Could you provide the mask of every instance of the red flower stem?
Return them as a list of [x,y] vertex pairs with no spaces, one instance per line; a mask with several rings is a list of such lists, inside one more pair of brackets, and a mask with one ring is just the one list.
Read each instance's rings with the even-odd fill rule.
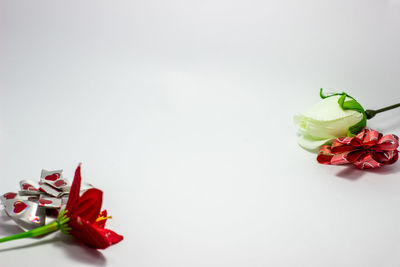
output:
[[61,228],[60,227],[58,222],[53,222],[53,223],[28,231],[5,237],[0,239],[0,243],[1,243],[18,239],[33,237],[40,236],[53,232],[57,231]]
[[399,103],[397,104],[396,104],[386,107],[376,110],[367,110],[365,111],[367,118],[368,119],[369,119],[373,118],[376,114],[390,110],[395,108],[400,107],[400,103]]

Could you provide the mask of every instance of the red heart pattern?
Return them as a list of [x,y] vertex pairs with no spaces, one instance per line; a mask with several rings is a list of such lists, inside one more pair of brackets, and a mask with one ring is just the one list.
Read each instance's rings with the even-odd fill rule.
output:
[[58,187],[62,187],[67,185],[67,183],[63,180],[59,180],[55,182],[54,185],[54,186]]
[[53,203],[53,201],[46,199],[40,199],[39,202],[39,204],[44,205]]
[[22,188],[23,190],[32,191],[38,191],[38,189],[31,185],[27,183],[23,183],[25,184],[22,184]]
[[16,193],[10,192],[5,194],[4,193],[3,197],[8,200],[9,199],[13,199],[18,195]]
[[14,207],[13,212],[16,214],[18,214],[22,212],[28,207],[24,202],[20,201],[16,201],[14,204]]
[[43,179],[51,181],[55,181],[60,178],[60,174],[58,173],[54,173],[50,175],[48,175]]

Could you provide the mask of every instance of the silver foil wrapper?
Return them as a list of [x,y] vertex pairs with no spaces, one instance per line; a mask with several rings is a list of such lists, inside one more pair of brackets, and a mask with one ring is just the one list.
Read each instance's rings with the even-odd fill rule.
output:
[[[13,219],[22,230],[27,231],[52,222],[56,221],[58,215],[61,210],[65,208],[68,201],[69,192],[71,187],[71,182],[62,175],[63,170],[53,170],[55,171],[42,170],[39,182],[35,182],[30,180],[20,180],[20,191],[16,192],[10,192],[0,195],[0,202],[5,208],[7,215]],[[82,183],[81,188],[81,194],[87,190],[94,187],[90,184],[86,183]]]
[[4,204],[6,213],[25,231],[33,229],[37,227],[45,225],[45,215],[44,210],[39,209],[38,204],[31,201],[18,198],[13,198],[15,199],[10,199],[6,200]]
[[39,185],[38,183],[28,180],[21,180],[20,182],[20,186],[21,190],[18,192],[22,195],[38,195],[40,194]]

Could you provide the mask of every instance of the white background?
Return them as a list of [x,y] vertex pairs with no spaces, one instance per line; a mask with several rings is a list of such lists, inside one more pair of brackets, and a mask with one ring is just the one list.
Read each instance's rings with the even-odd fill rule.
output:
[[[0,244],[0,266],[7,266],[155,266],[187,267],[204,266],[324,266],[375,267],[400,266],[400,163],[373,171],[361,171],[348,167],[318,165],[314,155],[298,148],[292,118],[319,100],[319,88],[348,92],[366,108],[379,108],[400,101],[400,0],[280,1],[160,1],[84,0],[64,1],[0,0],[0,192],[16,191],[20,179],[38,180],[42,169],[64,169],[65,176],[71,177],[78,163],[83,162],[83,179],[104,190],[104,205],[114,218],[107,225],[125,237],[124,241],[103,251],[92,250],[60,235]],[[368,125],[385,133],[400,134],[400,109],[376,116]],[[2,215],[0,225],[0,237],[15,233],[19,230]]]

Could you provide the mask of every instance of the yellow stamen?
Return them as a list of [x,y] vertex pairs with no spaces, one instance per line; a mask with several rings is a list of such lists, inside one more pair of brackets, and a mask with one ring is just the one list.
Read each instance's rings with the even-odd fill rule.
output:
[[112,216],[106,216],[108,217],[101,216],[97,218],[96,221],[97,222],[102,221],[103,220],[112,219]]

